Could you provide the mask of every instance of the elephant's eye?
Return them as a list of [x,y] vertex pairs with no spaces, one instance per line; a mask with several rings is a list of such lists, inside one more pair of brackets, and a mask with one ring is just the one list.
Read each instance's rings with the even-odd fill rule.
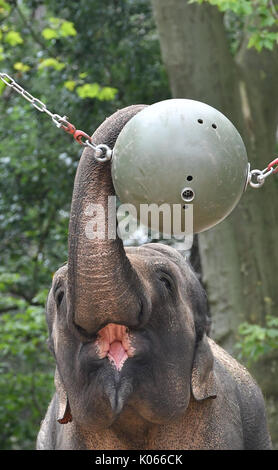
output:
[[162,282],[169,292],[172,292],[172,285],[171,281],[169,277],[163,274],[160,278],[161,283]]
[[64,291],[60,288],[62,287],[58,286],[57,287],[54,294],[57,306],[59,307],[61,305],[64,295]]
[[62,301],[64,296],[64,292],[63,291],[59,291],[59,292],[56,298],[57,298],[57,304],[59,307]]

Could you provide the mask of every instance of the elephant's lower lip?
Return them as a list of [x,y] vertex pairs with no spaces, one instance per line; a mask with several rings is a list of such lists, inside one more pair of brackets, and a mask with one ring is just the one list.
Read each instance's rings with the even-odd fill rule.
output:
[[103,328],[98,332],[98,336],[95,344],[98,357],[102,359],[106,357],[115,365],[119,372],[123,366],[124,362],[130,357],[134,356],[134,347],[131,346],[131,336],[126,326],[110,323]]

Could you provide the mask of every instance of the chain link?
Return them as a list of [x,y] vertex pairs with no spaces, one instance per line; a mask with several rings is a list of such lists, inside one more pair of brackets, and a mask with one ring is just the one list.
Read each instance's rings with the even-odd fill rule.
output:
[[66,118],[65,117],[64,115],[63,119],[60,115],[52,113],[48,110],[46,105],[41,101],[22,88],[17,82],[7,74],[3,73],[0,73],[0,77],[3,82],[18,93],[24,98],[35,108],[40,112],[44,112],[50,116],[57,127],[61,127],[61,122],[59,122]]
[[45,113],[51,117],[52,121],[56,126],[56,127],[61,128],[66,132],[73,135],[74,139],[82,146],[91,148],[95,151],[94,156],[97,161],[101,162],[105,162],[111,160],[113,151],[106,145],[103,144],[97,145],[94,144],[90,136],[84,132],[75,128],[68,120],[67,116],[63,116],[63,117],[58,114],[51,112],[43,102],[36,98],[22,87],[11,77],[8,74],[0,72],[0,78],[4,83],[6,85],[14,90],[30,103],[34,108],[41,112]]
[[272,174],[276,174],[278,171],[278,158],[276,158],[276,159],[269,163],[269,165],[263,170],[254,169],[249,172],[248,182],[252,188],[260,188],[264,183],[266,178]]

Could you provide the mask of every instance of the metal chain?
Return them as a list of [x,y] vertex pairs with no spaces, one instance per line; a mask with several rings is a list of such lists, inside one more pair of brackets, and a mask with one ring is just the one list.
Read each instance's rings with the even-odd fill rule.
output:
[[276,174],[278,171],[278,158],[276,158],[276,159],[269,163],[267,167],[263,170],[254,169],[249,172],[248,181],[248,182],[252,188],[260,188],[264,183],[266,178],[272,174]]
[[75,126],[69,122],[67,116],[61,116],[48,110],[46,105],[41,101],[33,96],[22,87],[12,78],[8,74],[0,72],[0,79],[8,86],[14,90],[18,93],[24,98],[35,108],[39,111],[45,113],[50,116],[52,120],[56,127],[61,128],[66,132],[73,135],[74,139],[82,146],[91,148],[95,151],[94,154],[95,159],[100,162],[105,162],[111,160],[112,156],[112,151],[107,145],[103,144],[95,145],[92,141],[91,137],[84,132],[80,130],[76,130]]
[[[41,101],[33,96],[22,87],[12,78],[8,74],[0,72],[0,78],[5,84],[13,89],[29,102],[31,105],[39,111],[48,114],[51,118],[54,124],[59,128],[61,128],[66,132],[73,135],[74,139],[82,146],[92,148],[94,151],[94,158],[100,162],[105,162],[111,160],[113,152],[107,145],[103,144],[95,145],[89,135],[80,130],[76,130],[75,126],[69,122],[66,116],[61,116],[48,110],[46,105]],[[258,188],[263,185],[267,177],[278,172],[278,158],[276,158],[263,170],[248,170],[248,175],[246,187],[249,183],[252,188]]]

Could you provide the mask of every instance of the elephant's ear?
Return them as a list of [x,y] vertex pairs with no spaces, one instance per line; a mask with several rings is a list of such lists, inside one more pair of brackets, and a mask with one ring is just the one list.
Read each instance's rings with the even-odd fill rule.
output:
[[57,421],[61,424],[67,424],[67,423],[72,421],[72,417],[68,398],[60,377],[60,376],[58,371],[56,367],[54,382],[55,381],[56,390],[58,397],[59,401],[58,410],[58,414]]
[[217,394],[217,389],[216,378],[213,367],[214,362],[214,358],[206,334],[204,334],[203,338],[199,341],[195,352],[195,356],[193,364],[191,380],[191,385],[193,396],[198,402],[207,398],[216,398]]

